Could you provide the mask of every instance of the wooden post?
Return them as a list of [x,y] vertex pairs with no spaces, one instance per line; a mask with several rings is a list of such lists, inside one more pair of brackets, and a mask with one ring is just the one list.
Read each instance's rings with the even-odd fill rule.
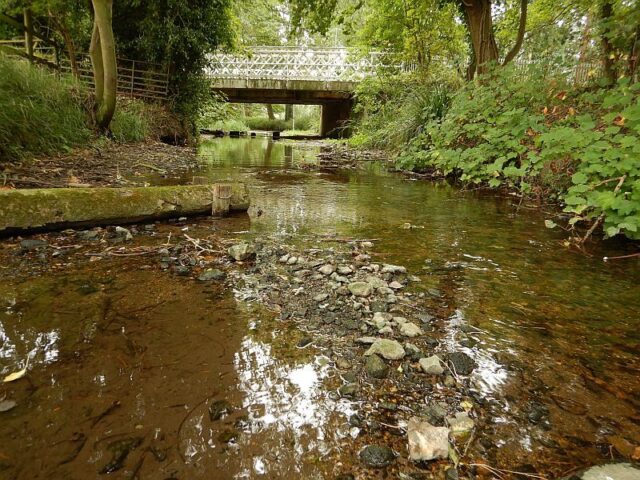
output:
[[24,22],[25,46],[25,50],[30,62],[33,63],[33,58],[34,54],[33,49],[33,31],[32,14],[31,9],[25,8],[23,12]]
[[135,60],[133,60],[132,63],[131,77],[130,94],[132,98],[134,95],[134,87],[135,67]]

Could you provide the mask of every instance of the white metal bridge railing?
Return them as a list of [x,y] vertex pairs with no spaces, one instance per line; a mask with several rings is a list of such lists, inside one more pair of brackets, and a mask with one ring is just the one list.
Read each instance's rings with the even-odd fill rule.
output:
[[355,55],[345,48],[270,47],[254,47],[247,54],[237,53],[218,53],[210,56],[210,66],[207,70],[207,75],[213,79],[304,80],[327,81],[342,81],[349,82],[360,81],[366,77],[374,74],[380,67],[389,66],[385,54],[379,53],[371,53],[366,56]]

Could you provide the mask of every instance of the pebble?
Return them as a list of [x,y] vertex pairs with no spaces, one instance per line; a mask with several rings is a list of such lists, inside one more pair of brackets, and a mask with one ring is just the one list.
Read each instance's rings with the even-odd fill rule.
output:
[[407,271],[405,267],[388,264],[383,264],[383,265],[380,271],[383,274],[387,273],[394,274],[406,274]]
[[411,322],[407,322],[400,325],[400,334],[407,337],[413,338],[423,334],[421,328]]
[[335,267],[334,266],[330,264],[326,264],[319,268],[318,271],[324,275],[327,276],[331,275],[335,271]]
[[370,345],[379,340],[375,337],[365,336],[367,337],[360,337],[355,339],[355,342],[361,344]]
[[452,435],[457,438],[465,437],[470,434],[474,427],[474,421],[469,416],[466,412],[460,412],[451,417],[447,417],[447,423],[449,426]]
[[352,365],[350,361],[342,357],[338,357],[336,360],[336,366],[340,369],[345,370],[349,369],[353,366]]
[[290,256],[287,261],[287,265],[294,265],[298,262],[298,258],[294,256]]
[[356,394],[358,389],[357,385],[354,383],[350,383],[352,384],[347,384],[340,387],[339,389],[339,393],[341,397],[355,397]]
[[349,266],[339,266],[337,269],[337,273],[341,275],[349,275],[353,273],[353,269]]
[[412,417],[408,422],[407,431],[409,454],[409,459],[415,462],[428,461],[447,458],[449,453],[449,429],[445,427],[436,427],[416,417]]
[[321,302],[325,300],[329,297],[329,295],[325,293],[321,294],[319,294],[312,298],[316,302]]
[[436,355],[419,359],[419,364],[423,372],[429,374],[440,375],[444,373],[444,368],[442,367],[440,358]]
[[289,254],[285,254],[279,258],[279,263],[286,264],[290,256]]
[[399,290],[405,287],[400,283],[396,281],[392,281],[392,282],[388,284],[388,287],[395,290]]
[[369,297],[372,292],[372,288],[370,284],[365,282],[351,282],[347,287],[351,293],[353,295],[357,297]]

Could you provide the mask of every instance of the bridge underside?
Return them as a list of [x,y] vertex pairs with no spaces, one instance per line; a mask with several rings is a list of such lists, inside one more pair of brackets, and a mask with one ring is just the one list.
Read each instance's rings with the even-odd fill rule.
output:
[[212,88],[224,94],[228,101],[234,103],[260,103],[322,105],[322,113],[320,133],[322,137],[341,137],[348,134],[347,124],[350,117],[353,101],[354,82],[295,80],[267,80],[245,79],[215,79],[212,83]]

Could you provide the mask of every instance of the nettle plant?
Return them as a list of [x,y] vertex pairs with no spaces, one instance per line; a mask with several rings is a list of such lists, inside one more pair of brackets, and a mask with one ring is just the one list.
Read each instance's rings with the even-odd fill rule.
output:
[[[607,236],[623,233],[632,238],[639,238],[640,216],[640,84],[630,84],[628,80],[622,80],[612,87],[594,87],[579,91],[562,79],[550,77],[544,70],[534,68],[526,71],[504,69],[466,86],[456,93],[450,108],[442,119],[428,123],[423,133],[412,142],[399,158],[405,168],[433,168],[466,182],[519,189],[523,194],[564,202],[566,213],[571,213],[570,229],[580,224],[602,225]],[[549,221],[547,225],[553,227],[556,223]]]

